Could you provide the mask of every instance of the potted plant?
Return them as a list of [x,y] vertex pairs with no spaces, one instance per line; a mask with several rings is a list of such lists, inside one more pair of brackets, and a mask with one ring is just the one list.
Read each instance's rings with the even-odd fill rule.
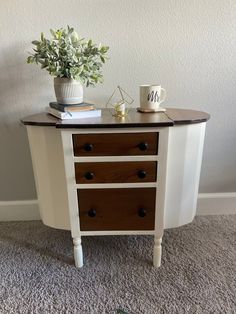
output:
[[83,102],[83,85],[92,86],[103,81],[103,76],[101,72],[101,68],[107,59],[106,55],[109,47],[95,44],[92,40],[85,40],[84,38],[80,38],[75,30],[68,26],[67,29],[50,30],[52,38],[47,40],[42,32],[41,34],[41,38],[32,42],[34,46],[34,52],[27,59],[27,63],[35,63],[41,66],[42,69],[46,69],[54,78],[54,86],[57,102],[66,105],[81,103]]

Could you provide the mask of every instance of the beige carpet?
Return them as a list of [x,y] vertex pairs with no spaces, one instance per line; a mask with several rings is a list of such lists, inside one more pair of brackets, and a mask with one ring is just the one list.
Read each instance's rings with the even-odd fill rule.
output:
[[48,228],[38,221],[28,222],[22,222],[0,223],[0,313],[87,313],[127,313],[131,314],[184,313],[236,313],[236,216],[210,216],[206,217],[198,217],[193,223],[183,227],[166,231],[164,236],[162,265],[160,269],[153,269],[152,264],[152,252],[153,240],[152,236],[88,237],[83,238],[83,245],[85,266],[80,270],[76,269],[73,263],[72,244],[69,232]]

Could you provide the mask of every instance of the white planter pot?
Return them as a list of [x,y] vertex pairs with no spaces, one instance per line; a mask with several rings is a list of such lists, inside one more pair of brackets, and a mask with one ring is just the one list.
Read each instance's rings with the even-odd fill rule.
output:
[[83,87],[81,83],[80,82],[73,79],[67,78],[61,78],[58,77],[54,78],[54,88],[57,100],[58,103],[67,105],[81,103],[83,102]]

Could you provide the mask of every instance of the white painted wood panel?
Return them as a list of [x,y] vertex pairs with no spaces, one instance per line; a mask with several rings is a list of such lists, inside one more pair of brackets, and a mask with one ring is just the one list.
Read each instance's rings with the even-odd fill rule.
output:
[[48,127],[27,126],[28,135],[32,160],[38,200],[40,215],[44,223],[49,226],[60,229],[70,229],[69,216],[68,200],[66,186],[66,181],[64,168],[62,144],[60,135],[60,131],[54,128]]
[[165,228],[174,228],[188,223],[192,221],[196,213],[196,209],[199,183],[200,171],[201,167],[203,147],[205,131],[205,123],[198,123],[200,124],[180,125],[169,129],[168,159],[167,166],[166,189],[165,220]]
[[112,162],[116,161],[119,162],[146,161],[157,161],[159,160],[158,156],[146,155],[135,155],[133,156],[96,156],[92,157],[88,156],[84,157],[74,157],[74,162]]

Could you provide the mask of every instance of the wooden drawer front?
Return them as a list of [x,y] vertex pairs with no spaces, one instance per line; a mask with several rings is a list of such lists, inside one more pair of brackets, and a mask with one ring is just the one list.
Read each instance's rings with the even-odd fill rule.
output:
[[80,225],[81,231],[124,230],[154,230],[155,212],[155,200],[156,188],[133,188],[131,189],[96,189],[92,190],[90,189],[78,190]]
[[105,156],[114,155],[118,156],[125,155],[153,155],[157,154],[158,148],[158,137],[159,133],[130,133],[124,134],[119,133],[119,134],[72,134],[73,141],[74,155],[77,156]]
[[156,171],[157,163],[154,161],[145,161],[143,162],[103,162],[75,163],[75,171],[76,183],[121,183],[144,182],[156,182]]

